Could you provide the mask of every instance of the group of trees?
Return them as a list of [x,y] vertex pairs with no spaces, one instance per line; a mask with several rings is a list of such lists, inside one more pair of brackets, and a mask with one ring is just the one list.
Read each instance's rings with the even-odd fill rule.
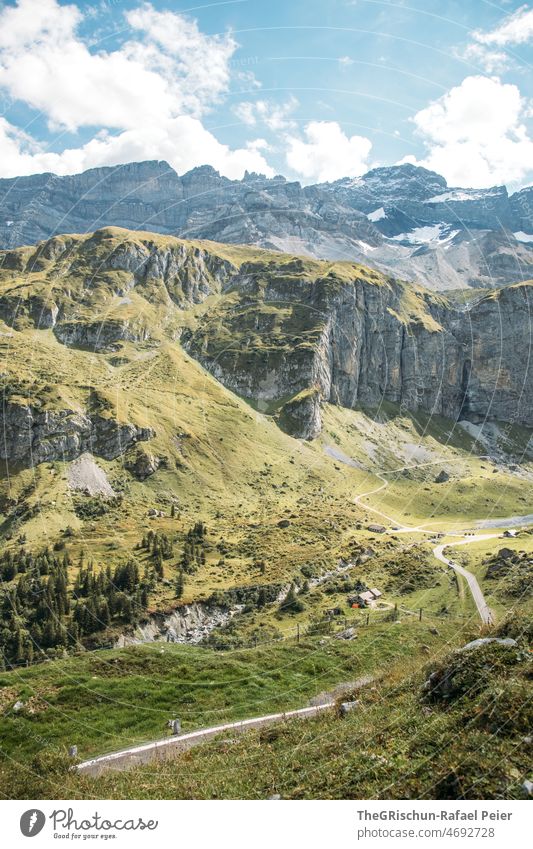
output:
[[185,582],[185,575],[193,574],[197,570],[198,566],[206,563],[206,543],[207,529],[203,522],[199,521],[194,524],[189,530],[186,535],[182,554],[178,566],[178,574],[175,583],[175,592],[176,598],[181,598],[183,594]]
[[0,574],[2,578],[2,587],[0,591],[0,662],[4,657],[11,662],[32,662],[36,654],[59,647],[67,647],[76,638],[68,628],[71,612],[71,599],[68,589],[68,570],[70,563],[68,555],[58,556],[47,548],[35,555],[24,551],[4,553],[0,560]]
[[0,574],[2,581],[0,592],[0,663],[17,664],[34,661],[37,657],[50,656],[77,646],[82,638],[97,634],[114,623],[135,624],[148,604],[149,594],[158,582],[155,567],[147,565],[141,577],[137,563],[132,559],[115,567],[96,570],[92,562],[85,566],[81,556],[73,586],[69,588],[69,570],[73,565],[68,553],[58,555],[47,548],[37,554],[31,554],[23,550],[5,553],[0,559]]
[[141,577],[138,564],[131,558],[124,563],[118,565],[112,570],[110,566],[96,572],[92,563],[85,567],[80,564],[72,592],[73,606],[72,619],[77,626],[79,636],[88,636],[106,628],[115,621],[136,625],[148,605],[149,593],[155,588],[158,579],[157,570],[147,564]]
[[206,560],[205,546],[207,530],[203,522],[199,521],[188,531],[185,538],[183,551],[180,563],[181,570],[188,574],[193,574],[197,569],[199,565],[205,564]]
[[142,550],[147,551],[153,561],[155,570],[159,578],[163,578],[164,574],[163,561],[172,558],[174,552],[173,541],[163,532],[155,532],[150,529],[147,534],[143,537],[138,547]]
[[[141,566],[134,556],[113,567],[100,568],[91,561],[87,562],[82,551],[77,564],[73,563],[63,540],[50,551],[48,547],[37,553],[28,552],[22,547],[17,551],[8,551],[0,556],[0,663],[16,664],[34,661],[37,657],[52,656],[77,646],[114,625],[136,625],[147,609],[150,595],[164,576],[164,562],[174,558],[174,540],[163,532],[149,530],[137,546],[137,551],[146,555]],[[182,553],[173,565],[177,570],[175,581],[175,596],[180,599],[184,590],[185,575],[194,573],[199,565],[206,562],[206,528],[202,522],[196,522],[185,534]]]

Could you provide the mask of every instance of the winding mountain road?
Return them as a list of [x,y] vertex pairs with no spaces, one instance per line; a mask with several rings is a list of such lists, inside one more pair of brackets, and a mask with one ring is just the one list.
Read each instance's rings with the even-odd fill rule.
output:
[[[476,577],[470,572],[444,555],[444,549],[450,545],[445,543],[437,546],[433,549],[434,556],[440,561],[446,564],[459,574],[463,576],[466,580],[475,603],[480,617],[485,625],[489,625],[493,624],[493,619],[491,611],[487,604]],[[472,537],[452,543],[454,545],[464,545],[470,543],[499,537],[499,534],[486,534]]]
[[[452,545],[462,545],[499,537],[499,533],[469,536],[452,543],[439,544],[433,548],[433,553],[436,558],[447,565],[466,580],[480,617],[483,623],[487,625],[493,624],[493,617],[476,577],[470,572],[444,555],[444,549]],[[361,494],[354,499],[354,503],[358,504],[368,511],[385,519],[395,525],[395,533],[440,533],[434,529],[429,530],[422,526],[410,526],[399,523],[392,517],[376,508],[361,503],[363,499],[383,491],[388,485],[388,481],[378,473],[377,477],[383,483],[374,489]],[[447,535],[463,537],[464,533],[444,531]],[[397,472],[413,466],[405,466],[393,471]],[[428,463],[422,465],[432,465],[441,464],[442,460],[435,463]]]

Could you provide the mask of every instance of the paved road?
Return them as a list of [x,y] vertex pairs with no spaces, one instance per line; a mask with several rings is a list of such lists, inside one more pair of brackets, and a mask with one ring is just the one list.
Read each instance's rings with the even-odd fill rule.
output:
[[[433,553],[436,558],[449,566],[466,579],[471,593],[473,597],[478,611],[483,623],[488,625],[493,624],[493,619],[492,614],[485,600],[483,593],[475,576],[464,568],[450,559],[443,555],[443,551],[449,544],[445,543],[437,546],[433,549]],[[467,538],[453,543],[454,546],[462,545],[488,539],[500,537],[500,534],[487,534]]]
[[222,733],[239,734],[254,728],[269,726],[290,719],[307,719],[318,715],[324,711],[334,707],[334,701],[328,701],[324,703],[282,713],[268,715],[201,729],[122,750],[77,764],[77,772],[95,777],[109,770],[123,770],[141,764],[174,756],[201,744]]
[[[494,623],[491,611],[487,604],[480,586],[475,576],[470,572],[450,559],[444,556],[443,551],[451,543],[442,543],[433,548],[433,554],[438,560],[446,564],[459,574],[466,580],[481,619],[483,623],[489,625]],[[388,481],[378,474],[381,485],[370,491],[360,494],[353,501],[369,511],[385,519],[395,525],[395,533],[437,533],[440,531],[421,526],[409,526],[397,523],[394,518],[383,512],[366,504],[361,504],[362,499],[375,494],[385,489],[388,485]],[[500,533],[469,536],[452,543],[454,545],[464,545],[501,536]],[[464,537],[463,533],[444,531],[448,536],[455,536]],[[426,465],[435,465],[431,463]]]

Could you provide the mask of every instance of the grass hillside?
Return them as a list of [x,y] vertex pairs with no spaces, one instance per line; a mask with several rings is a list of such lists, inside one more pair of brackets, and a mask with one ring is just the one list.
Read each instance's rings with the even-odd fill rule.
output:
[[[225,708],[222,716],[239,716],[248,698],[257,706],[281,707],[295,703],[295,681],[299,697],[332,681],[332,666],[337,674],[373,669],[367,651],[371,644],[361,643],[356,662],[347,661],[347,649],[331,641],[323,648],[304,643],[285,654],[276,649],[233,656],[231,662],[210,663],[189,682],[185,679],[196,657],[182,649],[158,659],[152,649],[130,651],[119,659],[109,655],[94,669],[86,665],[76,668],[73,660],[57,670],[56,692],[43,674],[29,677],[18,686],[43,688],[44,700],[33,699],[33,715],[5,721],[9,754],[0,771],[5,796],[19,798],[263,798],[279,793],[282,798],[524,799],[524,782],[530,779],[530,757],[526,740],[533,718],[529,693],[531,674],[531,621],[517,620],[500,628],[499,636],[512,637],[518,642],[509,646],[495,642],[465,651],[451,651],[445,639],[437,650],[432,632],[427,634],[427,655],[411,653],[411,643],[400,643],[391,654],[391,642],[382,631],[372,633],[372,659],[380,665],[377,679],[351,694],[345,691],[341,700],[357,699],[357,706],[342,719],[332,711],[314,720],[289,722],[234,738],[230,734],[175,758],[92,779],[72,773],[63,748],[76,732],[68,717],[76,698],[79,702],[77,742],[93,735],[97,727],[105,732],[121,713],[120,698],[125,695],[130,705],[134,699],[138,670],[163,673],[179,661],[182,684],[163,676],[160,696],[150,702],[152,727],[166,717],[169,686],[190,694],[186,704],[193,704],[201,691],[207,710],[203,715],[219,719],[221,714],[211,709],[215,692],[227,703],[238,689],[244,702]],[[94,695],[97,689],[107,710],[88,707],[83,695],[86,685]],[[290,687],[283,697],[269,698],[269,686],[278,662],[280,666],[275,690]],[[462,646],[469,636],[455,633],[451,645]],[[23,750],[41,750],[30,760],[19,761]],[[61,725],[50,716],[59,706],[65,719]],[[75,689],[68,682],[69,673],[82,676]],[[149,713],[136,699],[136,715]],[[259,698],[253,691],[262,682],[264,690]],[[49,711],[47,726],[43,719],[43,711]],[[43,747],[41,728],[47,736]],[[386,661],[380,656],[386,645]]]
[[[93,461],[115,496],[86,495],[72,483],[73,460],[60,455],[36,465],[31,463],[32,437],[26,435],[27,461],[5,462],[0,482],[0,532],[4,557],[28,559],[48,547],[65,561],[69,593],[73,589],[80,564],[92,564],[93,574],[131,560],[145,576],[144,601],[132,595],[136,619],[239,587],[286,584],[333,567],[370,539],[365,526],[377,517],[370,506],[407,525],[422,522],[439,529],[480,518],[527,513],[530,497],[528,431],[515,427],[496,447],[499,461],[486,461],[487,446],[464,429],[436,416],[405,413],[388,403],[375,410],[351,410],[323,404],[324,427],[319,439],[309,443],[291,438],[277,427],[277,405],[247,403],[208,374],[177,342],[181,335],[196,327],[213,337],[219,313],[226,315],[222,329],[235,326],[231,340],[215,333],[216,345],[238,346],[243,333],[253,347],[254,321],[271,328],[260,340],[274,348],[310,344],[297,311],[306,307],[264,302],[258,314],[235,302],[234,275],[252,275],[259,288],[273,278],[290,286],[311,287],[319,277],[333,288],[356,275],[370,286],[395,288],[404,319],[430,321],[427,305],[439,298],[350,263],[322,263],[258,250],[107,228],[87,236],[58,236],[38,246],[0,253],[0,314],[5,322],[0,334],[3,396],[10,409],[44,415],[95,416],[101,420],[150,429],[154,436],[109,461],[97,455]],[[179,598],[175,593],[188,532],[199,518],[208,528],[201,561],[185,577]],[[149,532],[168,538],[171,554],[158,564],[139,544]],[[118,615],[98,639],[110,641],[129,623]],[[311,595],[305,622],[326,605]],[[6,568],[3,587],[11,593],[17,582]],[[268,626],[279,627],[271,612],[262,616]],[[450,476],[444,484],[434,480],[442,469]],[[21,640],[27,643],[31,636],[21,621]],[[404,540],[386,542],[401,551]],[[374,579],[387,583],[378,568]],[[377,490],[356,504],[357,496]],[[521,466],[508,466],[517,457]]]
[[[430,650],[438,655],[443,642],[459,640],[462,629],[443,623],[439,635],[432,634],[430,624],[414,620],[401,629],[390,622],[376,623],[362,629],[356,642],[327,637],[304,636],[299,643],[293,638],[248,649],[220,652],[209,648],[160,643],[86,654],[25,669],[7,672],[0,676],[2,715],[0,722],[4,752],[19,761],[39,753],[46,737],[46,748],[63,750],[71,743],[77,743],[80,757],[85,758],[167,735],[166,722],[172,715],[180,716],[185,731],[229,721],[304,706],[310,698],[344,681],[355,680],[364,675],[379,674],[399,661],[417,655],[422,661]],[[476,626],[464,625],[464,633],[476,634]],[[20,710],[12,710],[18,700],[25,704]],[[391,641],[391,631],[397,632],[397,637]]]

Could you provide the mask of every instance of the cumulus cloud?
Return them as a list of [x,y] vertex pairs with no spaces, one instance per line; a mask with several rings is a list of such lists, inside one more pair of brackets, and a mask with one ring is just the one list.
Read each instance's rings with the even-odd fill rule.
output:
[[127,130],[114,135],[106,131],[99,132],[87,143],[79,147],[67,148],[60,153],[50,152],[26,134],[9,124],[4,118],[0,118],[0,167],[3,176],[8,177],[49,171],[61,175],[77,173],[90,168],[151,159],[166,160],[179,174],[199,165],[210,164],[224,175],[233,179],[241,178],[245,170],[254,171],[270,176],[274,176],[274,171],[266,162],[261,151],[269,148],[263,138],[250,141],[244,148],[234,149],[220,143],[212,133],[205,129],[200,120],[191,116],[179,116],[165,122]]
[[51,154],[5,121],[0,125],[0,149],[7,155],[0,160],[3,176],[47,170],[69,173],[97,165],[114,164],[134,159],[166,159],[179,171],[208,162],[228,176],[241,176],[246,168],[272,174],[257,145],[233,150],[220,143],[198,120],[227,93],[230,83],[230,62],[237,45],[231,34],[208,36],[200,31],[196,22],[178,13],[156,11],[149,3],[125,13],[130,30],[130,38],[114,50],[92,52],[77,32],[83,18],[81,10],[75,5],[60,6],[56,0],[19,0],[16,6],[5,7],[0,13],[0,89],[10,97],[23,102],[46,116],[50,127],[75,131],[82,127],[98,127],[97,135],[85,145]]
[[356,135],[348,137],[336,121],[314,121],[307,124],[304,130],[305,140],[293,137],[289,137],[286,159],[290,168],[307,180],[320,182],[333,181],[345,176],[354,177],[366,172],[369,168],[368,159],[372,146],[371,141],[367,138]]
[[73,130],[83,126],[134,127],[141,121],[173,117],[186,111],[197,116],[203,113],[227,90],[229,82],[229,60],[237,46],[231,35],[207,36],[200,32],[196,22],[171,12],[158,12],[148,5],[126,13],[126,20],[137,39],[132,38],[115,51],[91,53],[76,31],[82,19],[79,9],[73,6],[59,6],[56,0],[19,0],[17,7],[5,7],[0,16],[0,85],[12,96],[45,113],[54,125]]
[[533,10],[528,5],[524,5],[511,14],[505,17],[498,26],[489,31],[475,30],[472,34],[472,41],[466,48],[463,54],[464,58],[478,63],[489,73],[506,70],[512,61],[504,48],[528,43],[533,37]]
[[[471,76],[414,116],[417,132],[423,139],[428,149],[427,157],[416,163],[444,175],[451,185],[485,187],[501,183],[516,183],[521,181],[532,168],[533,158],[533,143],[523,122],[528,112],[528,105],[515,84],[503,84],[497,77]],[[415,162],[414,157],[406,157],[405,161]]]

